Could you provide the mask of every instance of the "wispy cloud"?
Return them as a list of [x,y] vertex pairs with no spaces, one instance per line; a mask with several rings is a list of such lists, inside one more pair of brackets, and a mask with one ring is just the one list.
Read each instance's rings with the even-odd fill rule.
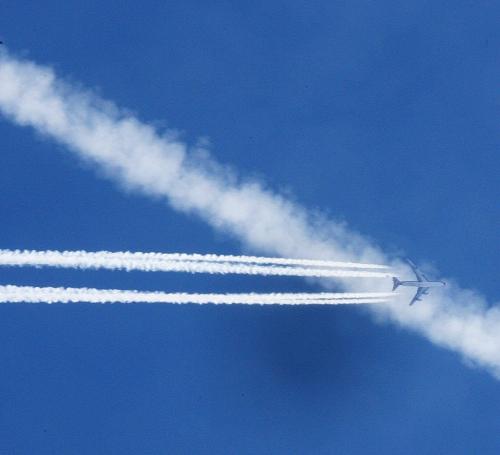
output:
[[[87,92],[64,83],[49,68],[15,58],[4,52],[0,58],[0,111],[17,124],[29,126],[63,144],[86,161],[94,163],[100,170],[120,185],[164,200],[177,210],[197,215],[215,228],[240,239],[245,246],[255,250],[287,257],[309,257],[351,262],[388,263],[404,274],[407,270],[363,237],[336,223],[314,218],[307,211],[258,183],[240,181],[214,164],[201,166],[189,159],[187,146],[170,135],[160,135],[151,127]],[[404,301],[370,307],[378,318],[385,318],[421,334],[435,343],[460,353],[468,359],[487,368],[500,378],[500,310],[496,307],[490,308],[484,298],[475,292],[462,289],[452,282],[443,292],[431,294],[427,299],[410,309]],[[379,281],[365,284],[371,289],[389,289],[390,282],[383,284]],[[351,283],[342,281],[344,288],[349,291]]]

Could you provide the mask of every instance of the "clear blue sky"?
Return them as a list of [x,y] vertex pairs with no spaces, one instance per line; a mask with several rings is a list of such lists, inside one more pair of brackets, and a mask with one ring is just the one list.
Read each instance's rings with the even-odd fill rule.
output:
[[[477,289],[493,303],[500,292],[498,276],[499,177],[498,94],[499,5],[489,1],[415,1],[217,2],[109,1],[47,2],[20,1],[1,6],[0,35],[12,52],[55,67],[60,74],[137,113],[143,121],[179,129],[189,144],[208,137],[216,160],[232,165],[242,175],[260,178],[311,209],[320,208],[368,236],[388,251],[403,251],[418,261],[429,261],[465,286]],[[4,305],[0,308],[0,454],[94,454],[223,453],[233,454],[500,453],[500,383],[484,371],[466,367],[458,356],[394,326],[376,324],[365,312],[354,308],[281,308],[170,306]],[[197,219],[177,213],[157,201],[124,192],[56,145],[2,119],[0,123],[0,248],[174,251],[236,253],[242,249],[236,240],[217,233]],[[200,291],[269,291],[309,289],[307,283],[291,279],[109,273],[2,269],[0,283]]]

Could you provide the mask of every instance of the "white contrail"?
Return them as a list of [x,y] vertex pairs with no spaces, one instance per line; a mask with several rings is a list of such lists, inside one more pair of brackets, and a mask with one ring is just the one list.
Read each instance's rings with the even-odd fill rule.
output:
[[0,287],[0,303],[76,303],[80,302],[95,303],[159,303],[182,304],[190,303],[203,304],[273,304],[288,305],[321,304],[328,305],[349,304],[384,303],[392,295],[384,293],[312,293],[308,294],[278,293],[260,294],[252,293],[230,294],[198,294],[180,293],[148,292],[132,290],[108,290],[89,288],[66,288],[21,286],[7,285]]
[[[245,246],[261,252],[286,257],[334,258],[339,261],[392,264],[398,275],[411,272],[363,237],[349,230],[345,225],[322,220],[259,184],[250,182],[240,183],[212,161],[205,168],[190,159],[187,146],[172,135],[161,135],[156,130],[99,98],[62,82],[51,69],[11,57],[5,50],[0,55],[0,111],[18,125],[32,126],[38,132],[56,140],[87,162],[93,163],[105,174],[123,186],[168,202],[175,209],[201,217],[213,227],[241,240]],[[488,368],[500,378],[500,309],[490,306],[484,297],[451,282],[444,290],[430,294],[424,301],[409,308],[406,301],[373,307],[379,320],[382,316],[423,335],[437,344],[459,352],[469,360]],[[391,284],[383,280],[366,282],[370,289],[389,289]],[[346,290],[359,290],[360,283],[341,282]]]
[[99,254],[103,254],[122,255],[126,258],[133,257],[148,260],[152,259],[169,261],[173,260],[180,261],[190,261],[236,263],[244,263],[268,265],[298,266],[309,267],[341,268],[346,269],[350,268],[361,269],[388,269],[391,267],[380,264],[357,263],[351,262],[343,262],[328,260],[302,259],[290,258],[262,257],[257,256],[239,255],[196,254],[180,253],[132,252],[99,252]]
[[310,268],[297,266],[285,266],[235,263],[169,260],[165,259],[159,255],[149,255],[129,253],[70,251],[61,252],[55,251],[34,251],[0,250],[0,266],[27,266],[90,269],[132,270],[154,272],[175,272],[221,274],[234,274],[278,276],[319,277],[343,277],[386,278],[390,275],[386,273],[371,271]]

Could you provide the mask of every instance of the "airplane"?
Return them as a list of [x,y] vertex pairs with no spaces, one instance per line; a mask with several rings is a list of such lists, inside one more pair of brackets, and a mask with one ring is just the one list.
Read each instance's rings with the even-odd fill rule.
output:
[[417,281],[400,281],[397,277],[393,277],[393,287],[392,291],[394,291],[400,286],[418,287],[418,289],[414,297],[411,301],[409,305],[413,305],[417,301],[421,301],[421,297],[428,294],[429,288],[434,287],[441,287],[447,284],[443,281],[432,281],[427,278],[424,274],[420,272],[416,266],[411,260],[407,259],[407,261],[415,274],[417,278]]

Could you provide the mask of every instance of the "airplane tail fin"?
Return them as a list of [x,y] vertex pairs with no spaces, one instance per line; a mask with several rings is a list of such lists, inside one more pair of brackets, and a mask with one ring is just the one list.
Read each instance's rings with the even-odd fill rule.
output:
[[401,283],[399,279],[395,277],[392,278],[393,282],[393,286],[392,291],[394,291],[398,288]]

